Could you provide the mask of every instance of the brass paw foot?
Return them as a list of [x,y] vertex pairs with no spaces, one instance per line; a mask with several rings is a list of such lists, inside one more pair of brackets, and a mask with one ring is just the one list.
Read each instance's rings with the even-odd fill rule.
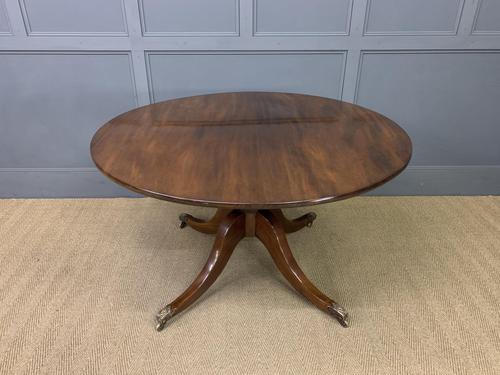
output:
[[307,219],[306,217],[307,223],[307,227],[312,227],[312,225],[314,221],[317,217],[317,215],[313,212],[311,212],[307,214]]
[[159,311],[156,316],[156,330],[158,331],[162,331],[166,324],[168,320],[172,318],[173,314],[173,312],[170,305],[167,305]]
[[343,307],[336,303],[331,303],[333,304],[328,307],[329,312],[336,318],[343,327],[348,327],[349,325],[348,318],[348,314],[346,310]]
[[181,229],[187,226],[188,214],[184,213],[180,215],[179,216],[180,223],[179,226]]

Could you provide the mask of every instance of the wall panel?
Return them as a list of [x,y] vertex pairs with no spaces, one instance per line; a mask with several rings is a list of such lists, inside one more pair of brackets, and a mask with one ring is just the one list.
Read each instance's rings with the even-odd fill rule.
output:
[[130,67],[130,56],[126,53],[99,53],[87,52],[83,53],[51,52],[34,53],[28,52],[17,53],[3,52],[0,56],[0,106],[2,133],[0,140],[0,168],[67,168],[88,167],[93,166],[89,154],[89,142],[96,129],[103,123],[116,115],[137,105]]
[[500,1],[496,0],[479,0],[477,10],[475,17],[473,29],[473,33],[477,35],[486,34],[500,35]]
[[302,53],[290,52],[247,53],[243,52],[207,53],[191,53],[185,54],[152,52],[148,53],[150,85],[152,101],[166,100],[173,98],[215,92],[252,90],[258,91],[298,92],[335,98],[341,98],[343,72],[345,59],[345,52]]
[[239,32],[239,0],[213,0],[209,1],[203,0],[139,0],[141,18],[143,34],[147,36],[209,36],[220,35],[237,36]]
[[368,5],[367,16],[365,24],[365,35],[451,35],[456,34],[462,11],[463,4],[464,0],[368,0]]
[[301,35],[305,36],[316,35],[349,35],[349,29],[352,4],[352,0],[254,0],[254,31],[255,35],[293,35],[297,36]]
[[363,53],[356,102],[362,105],[377,110],[398,122],[407,129],[414,143],[415,152],[412,164],[421,165],[500,165],[500,127],[498,121],[500,117],[500,107],[497,102],[500,95],[500,52],[478,51],[449,51],[445,52],[425,51],[412,52],[395,51],[386,53],[374,52]]
[[108,0],[104,1],[96,0],[46,0],[42,1],[38,0],[19,0],[23,14],[24,21],[27,32],[31,35],[51,35],[58,36],[73,35],[127,35],[127,29],[125,19],[124,8],[122,0]]
[[5,0],[0,0],[0,36],[6,35],[10,35],[11,34],[11,30],[9,21],[5,5]]

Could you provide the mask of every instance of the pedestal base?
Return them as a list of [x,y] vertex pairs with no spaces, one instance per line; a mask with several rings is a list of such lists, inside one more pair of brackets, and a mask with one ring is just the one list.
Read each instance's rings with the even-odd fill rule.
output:
[[306,226],[311,226],[316,217],[315,213],[309,213],[293,220],[288,220],[280,210],[268,210],[248,211],[219,209],[211,219],[206,221],[198,219],[188,214],[180,214],[181,228],[188,226],[202,233],[215,234],[215,241],[207,262],[199,274],[189,287],[176,299],[160,310],[156,317],[158,332],[163,329],[167,321],[187,308],[201,296],[215,281],[226,265],[234,249],[240,240],[247,236],[255,236],[260,239],[267,249],[279,270],[295,289],[319,308],[336,318],[344,328],[348,326],[348,315],[345,309],[320,291],[305,275],[295,260],[287,242],[286,233],[295,232]]

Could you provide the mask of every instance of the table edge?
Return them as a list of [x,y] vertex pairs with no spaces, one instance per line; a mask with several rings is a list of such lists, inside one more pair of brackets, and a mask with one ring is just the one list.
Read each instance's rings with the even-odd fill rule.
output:
[[145,196],[157,199],[186,205],[219,208],[246,209],[250,210],[288,208],[312,206],[327,203],[339,201],[357,196],[372,190],[382,185],[395,178],[405,170],[411,160],[412,152],[411,147],[408,160],[399,170],[379,181],[371,185],[342,195],[322,197],[315,199],[300,201],[281,202],[261,204],[237,202],[223,202],[204,200],[199,200],[191,198],[183,198],[160,193],[153,191],[132,186],[109,174],[100,167],[94,159],[92,152],[91,155],[93,161],[99,171],[113,182],[127,189]]

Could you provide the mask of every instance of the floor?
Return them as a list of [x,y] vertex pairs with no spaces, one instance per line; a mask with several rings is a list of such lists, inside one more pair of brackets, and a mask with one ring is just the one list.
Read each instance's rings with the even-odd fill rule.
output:
[[[186,211],[206,218],[212,210],[195,208],[148,199],[0,200],[0,374],[413,374],[500,374],[500,197],[364,197],[313,207],[318,216],[314,226],[288,236],[298,262],[317,286],[347,308],[351,317],[351,328],[342,328],[336,320],[314,307],[291,289],[274,266],[263,246],[255,239],[243,239],[219,280],[194,306],[168,323],[163,332],[155,332],[153,314],[183,291],[201,268],[211,247],[213,237],[178,227],[177,214]],[[308,211],[295,209],[285,212],[292,217]]]

